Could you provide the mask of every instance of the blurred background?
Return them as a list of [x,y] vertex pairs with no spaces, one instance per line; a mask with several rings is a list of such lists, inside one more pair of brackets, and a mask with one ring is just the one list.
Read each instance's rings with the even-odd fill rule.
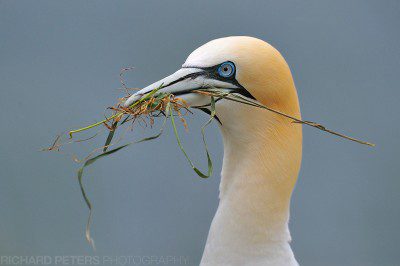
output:
[[[400,125],[398,117],[400,53],[400,1],[368,1],[232,1],[2,1],[0,5],[0,211],[0,256],[48,255],[147,256],[184,256],[192,266],[199,263],[211,221],[218,203],[218,187],[223,153],[221,138],[215,123],[208,129],[207,136],[216,171],[208,180],[199,179],[187,164],[170,129],[160,139],[123,150],[87,169],[84,182],[94,206],[93,236],[98,250],[94,253],[83,236],[88,211],[82,199],[76,178],[77,165],[69,156],[38,151],[50,144],[57,133],[102,119],[104,109],[125,93],[120,89],[119,74],[122,67],[134,66],[136,70],[125,73],[128,87],[142,87],[167,75],[179,68],[191,51],[209,40],[230,35],[250,35],[267,41],[281,51],[291,68],[298,91],[304,119],[321,122],[329,127],[378,144],[375,148],[355,144],[307,127],[304,128],[304,148],[302,168],[292,200],[291,219],[292,246],[300,265],[399,265],[400,186],[399,141]],[[199,128],[208,117],[197,111],[189,121],[190,134],[180,128],[185,147],[195,162],[205,170],[206,164]],[[154,129],[142,129],[128,137],[136,138],[154,133]]]

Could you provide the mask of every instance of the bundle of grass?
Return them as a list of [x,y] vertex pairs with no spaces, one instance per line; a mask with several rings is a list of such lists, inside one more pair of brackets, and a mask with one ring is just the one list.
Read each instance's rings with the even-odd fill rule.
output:
[[[295,123],[299,123],[313,127],[320,130],[364,145],[374,146],[374,144],[353,138],[337,132],[328,129],[322,125],[311,121],[302,120],[261,104],[254,100],[245,97],[232,91],[231,92],[214,88],[201,88],[192,92],[208,96],[210,100],[209,108],[210,114],[210,118],[203,126],[201,130],[203,143],[205,148],[205,152],[207,157],[208,169],[206,173],[199,170],[194,164],[186,152],[179,137],[175,119],[177,116],[187,130],[187,125],[185,116],[191,113],[187,104],[183,99],[176,97],[172,94],[162,92],[163,85],[161,84],[158,88],[144,95],[139,99],[127,107],[123,106],[126,100],[130,95],[120,99],[117,104],[109,108],[113,114],[103,120],[82,128],[69,131],[68,133],[70,140],[66,143],[81,143],[97,137],[97,133],[89,138],[77,140],[73,140],[76,133],[88,131],[103,125],[108,132],[106,140],[104,145],[94,150],[82,160],[74,159],[83,164],[78,170],[78,180],[82,195],[89,209],[89,214],[86,226],[86,239],[94,248],[94,242],[90,235],[90,227],[92,216],[92,205],[83,186],[82,180],[84,169],[99,159],[112,154],[124,148],[134,144],[155,139],[162,135],[168,119],[170,120],[179,147],[183,153],[192,169],[202,178],[207,178],[212,174],[213,168],[212,160],[208,151],[205,135],[205,129],[215,117],[215,102],[222,99],[237,102],[251,106],[255,108],[261,108],[285,117]],[[134,142],[129,142],[119,146],[115,147],[123,138],[113,142],[114,136],[117,129],[124,126],[132,128],[137,120],[144,121],[152,126],[156,117],[164,117],[162,125],[157,134]],[[55,150],[59,151],[63,144],[59,135],[53,145],[44,150]]]
[[[196,167],[186,152],[180,139],[175,120],[177,116],[182,123],[183,127],[187,130],[188,126],[185,119],[185,116],[192,113],[187,104],[183,99],[176,97],[172,94],[157,92],[162,88],[162,84],[160,87],[143,96],[143,97],[128,107],[124,107],[123,103],[132,95],[128,95],[119,99],[118,103],[108,109],[112,111],[111,115],[103,120],[75,130],[68,131],[69,141],[62,143],[62,135],[58,135],[52,145],[48,148],[42,149],[48,151],[59,151],[64,144],[79,143],[91,140],[99,135],[96,133],[89,138],[74,140],[75,134],[88,131],[100,126],[104,126],[108,133],[106,140],[104,145],[93,150],[84,159],[80,160],[73,154],[73,161],[83,164],[77,171],[78,180],[81,192],[89,211],[85,234],[88,242],[94,247],[94,242],[90,235],[90,228],[92,217],[92,204],[88,197],[83,184],[83,177],[84,169],[101,158],[112,154],[131,145],[155,139],[161,136],[166,125],[167,120],[170,119],[178,145],[192,168],[201,178],[208,178],[213,172],[212,162],[205,139],[205,129],[211,122],[215,115],[215,101],[213,96],[210,97],[211,101],[211,112],[210,119],[203,126],[201,130],[208,163],[208,169],[205,174]],[[127,129],[132,128],[137,120],[141,120],[147,125],[153,126],[155,117],[164,117],[162,125],[158,133],[152,136],[141,139],[137,141],[131,142],[115,147],[123,137],[113,143],[114,136],[117,129],[123,126],[128,126]]]

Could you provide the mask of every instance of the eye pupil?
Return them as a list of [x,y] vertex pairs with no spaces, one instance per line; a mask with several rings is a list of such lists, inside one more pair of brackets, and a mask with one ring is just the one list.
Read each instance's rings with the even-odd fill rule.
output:
[[232,77],[235,72],[235,65],[231,62],[225,62],[221,64],[218,69],[218,73],[221,77],[226,78]]

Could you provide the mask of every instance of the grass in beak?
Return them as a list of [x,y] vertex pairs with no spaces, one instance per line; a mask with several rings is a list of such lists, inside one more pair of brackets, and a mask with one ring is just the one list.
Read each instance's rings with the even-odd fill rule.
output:
[[[86,224],[85,235],[88,242],[95,248],[93,240],[90,233],[90,226],[92,221],[93,207],[84,187],[83,182],[83,176],[85,168],[91,165],[100,159],[115,153],[122,149],[135,144],[156,139],[161,136],[166,126],[167,119],[170,119],[174,134],[179,147],[191,167],[198,176],[202,178],[207,178],[212,175],[213,169],[213,164],[208,149],[205,136],[205,130],[215,117],[216,113],[216,109],[215,104],[217,100],[223,99],[240,103],[264,109],[292,120],[293,122],[307,125],[337,136],[362,144],[370,146],[374,146],[374,144],[353,138],[337,132],[328,129],[320,124],[310,121],[302,120],[266,106],[242,96],[233,92],[228,92],[214,88],[206,88],[194,91],[195,92],[210,97],[210,118],[201,128],[202,139],[207,158],[208,171],[204,173],[197,168],[188,155],[183,146],[178,133],[175,117],[178,117],[187,131],[188,126],[184,117],[191,113],[186,102],[182,99],[178,98],[171,94],[162,93],[158,93],[164,84],[160,86],[142,97],[128,107],[124,107],[123,103],[130,95],[120,99],[118,103],[114,106],[109,108],[112,112],[110,116],[100,121],[81,128],[69,131],[68,134],[70,139],[66,142],[62,143],[62,135],[58,135],[50,147],[43,149],[45,151],[58,151],[67,144],[78,143],[83,143],[93,139],[99,135],[99,131],[87,138],[75,140],[73,138],[76,134],[92,130],[97,127],[103,125],[108,132],[104,145],[95,149],[81,161],[73,154],[73,160],[82,164],[77,173],[78,183],[84,200],[89,210],[88,218]],[[113,142],[117,129],[123,126],[127,129],[133,129],[135,121],[143,121],[152,127],[154,123],[154,119],[161,116],[165,118],[157,134],[135,141],[126,143],[119,146],[115,147],[123,138],[125,133],[118,140]],[[121,79],[124,89],[129,90],[123,82],[121,73]]]
[[[95,149],[86,156],[83,160],[79,160],[77,156],[73,155],[73,160],[82,164],[77,173],[77,177],[82,196],[89,210],[85,232],[85,236],[90,245],[95,249],[94,241],[91,236],[90,231],[93,213],[93,206],[88,196],[83,183],[83,178],[85,169],[100,159],[115,153],[129,146],[143,142],[153,140],[161,136],[165,128],[167,119],[170,119],[177,142],[180,149],[196,174],[203,178],[208,178],[212,173],[213,167],[211,157],[209,153],[205,137],[205,129],[215,117],[215,102],[214,97],[211,97],[211,115],[209,120],[201,127],[202,138],[207,156],[208,170],[206,174],[202,172],[195,166],[185,150],[180,139],[174,117],[178,117],[186,131],[188,126],[184,117],[191,113],[186,102],[182,99],[178,98],[171,94],[157,93],[162,86],[143,96],[141,99],[135,102],[130,107],[124,107],[123,103],[130,95],[123,98],[114,106],[108,108],[114,113],[103,120],[81,128],[69,131],[68,134],[70,139],[66,142],[62,143],[62,136],[58,135],[50,147],[42,150],[51,151],[60,151],[61,147],[67,144],[80,143],[91,140],[97,136],[99,132],[88,138],[84,139],[74,140],[75,134],[90,131],[99,126],[103,125],[108,132],[107,137],[103,146]],[[114,142],[113,141],[117,129],[124,125],[129,125],[127,129],[132,129],[136,120],[141,120],[152,126],[154,123],[154,119],[163,115],[164,119],[158,133],[152,136],[141,139],[137,141],[129,142],[114,148],[111,148],[121,141],[122,137],[118,140]]]

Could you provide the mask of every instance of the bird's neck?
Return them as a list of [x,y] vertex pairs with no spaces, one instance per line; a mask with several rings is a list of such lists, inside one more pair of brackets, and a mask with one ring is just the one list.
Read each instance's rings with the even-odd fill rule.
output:
[[247,117],[249,121],[242,123],[227,123],[228,127],[224,127],[224,118],[221,129],[224,141],[224,156],[222,174],[220,186],[220,202],[211,226],[202,260],[202,265],[297,265],[289,244],[291,239],[288,227],[291,194],[296,181],[301,159],[301,126],[292,124],[287,120],[267,112],[252,110],[251,114]]

